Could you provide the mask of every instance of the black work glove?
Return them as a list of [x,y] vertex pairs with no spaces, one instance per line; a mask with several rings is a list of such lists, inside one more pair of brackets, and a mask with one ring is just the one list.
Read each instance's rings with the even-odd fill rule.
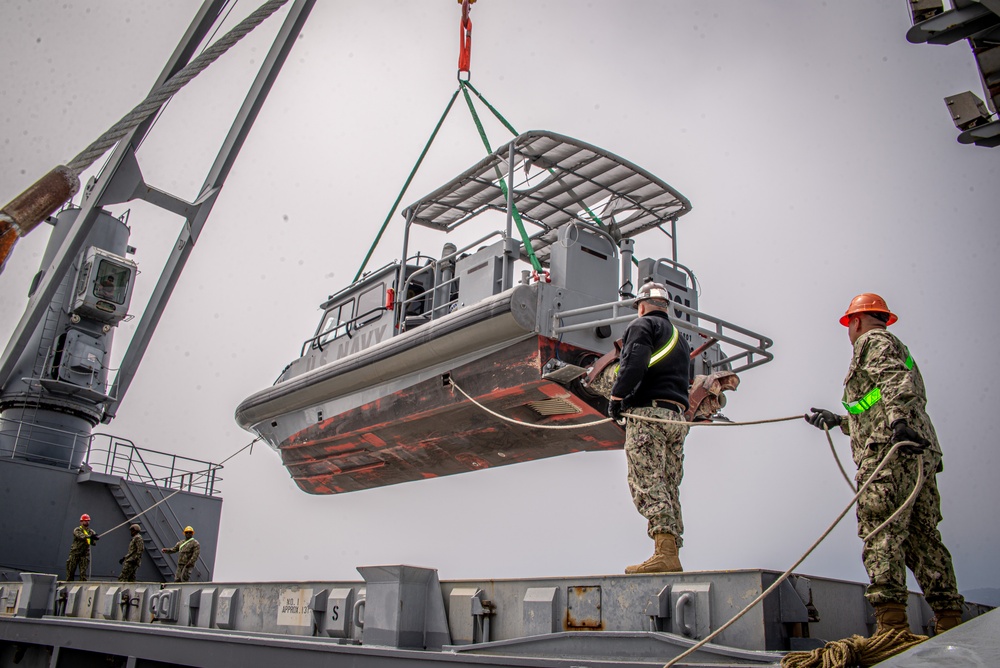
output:
[[823,429],[824,425],[829,429],[840,426],[843,418],[826,409],[811,408],[812,414],[807,414],[803,416],[806,421],[813,426],[819,429]]
[[924,439],[903,420],[897,420],[892,424],[893,434],[891,444],[895,444],[902,441],[908,441],[909,443],[900,447],[899,451],[903,453],[913,455],[922,453],[928,445],[928,442]]
[[100,537],[97,533],[94,533],[90,535],[90,539],[96,542],[97,541],[98,541]]
[[622,415],[623,407],[623,401],[620,399],[610,399],[608,405],[608,416],[620,425],[625,423]]
[[123,557],[118,560],[119,565],[124,563],[124,557]]

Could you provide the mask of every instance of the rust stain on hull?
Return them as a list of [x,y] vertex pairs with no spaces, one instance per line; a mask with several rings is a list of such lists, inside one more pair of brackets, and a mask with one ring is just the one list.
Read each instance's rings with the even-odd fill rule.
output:
[[[335,494],[472,471],[578,452],[622,448],[625,433],[612,422],[577,430],[533,429],[494,418],[436,377],[310,426],[279,445],[284,464],[301,490],[314,494]],[[555,354],[555,342],[538,336],[513,345],[486,358],[453,369],[448,373],[463,390],[496,412],[519,421],[541,425],[590,423],[604,418],[599,403],[576,395],[564,386],[541,379],[541,366]],[[578,407],[579,413],[540,417],[527,403],[558,397]],[[580,352],[564,345],[559,348],[563,357]]]

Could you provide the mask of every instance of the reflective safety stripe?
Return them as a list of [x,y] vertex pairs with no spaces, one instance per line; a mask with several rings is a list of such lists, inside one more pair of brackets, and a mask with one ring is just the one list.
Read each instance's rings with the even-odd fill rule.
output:
[[[854,402],[849,403],[845,401],[841,403],[850,414],[857,415],[863,413],[880,400],[881,396],[880,388],[875,387],[859,400]],[[908,350],[904,364],[908,370],[913,370],[915,363]]]
[[666,357],[675,347],[679,338],[679,329],[674,325],[672,336],[663,347],[652,355],[648,366],[651,367]]
[[853,415],[857,415],[863,413],[880,400],[881,396],[881,392],[879,388],[875,387],[859,400],[854,402],[849,403],[845,401],[842,403],[847,411]]
[[[679,331],[675,325],[672,335],[666,344],[652,355],[647,367],[651,367],[663,359],[675,348],[679,338]],[[620,364],[615,364],[613,371],[614,376],[617,377],[620,369]]]

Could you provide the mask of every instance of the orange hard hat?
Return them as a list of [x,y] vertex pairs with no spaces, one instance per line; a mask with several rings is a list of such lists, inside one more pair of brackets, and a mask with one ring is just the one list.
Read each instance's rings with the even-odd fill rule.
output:
[[86,521],[90,521],[91,519],[89,515],[90,514],[82,514],[80,518],[80,522]]
[[839,322],[844,326],[848,326],[851,316],[856,314],[868,312],[876,312],[888,314],[888,319],[885,325],[890,325],[897,321],[897,316],[890,311],[884,299],[880,296],[874,293],[863,293],[853,298],[845,314],[840,318]]

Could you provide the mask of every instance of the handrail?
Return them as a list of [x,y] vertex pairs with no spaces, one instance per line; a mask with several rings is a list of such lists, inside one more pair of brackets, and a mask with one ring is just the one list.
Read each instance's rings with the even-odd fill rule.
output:
[[[403,285],[399,293],[405,297],[408,288],[413,282],[414,278],[425,273],[431,273],[436,279],[436,270],[442,263],[450,261],[454,262],[460,254],[494,237],[505,238],[504,233],[500,230],[494,230],[439,259],[428,264],[409,275]],[[457,280],[457,275],[448,281],[438,284],[436,280],[432,280],[433,285],[427,290],[409,299],[404,298],[399,301],[401,320],[405,320],[405,310],[407,305],[417,300],[426,298],[426,292],[451,284]],[[450,305],[454,299],[445,304],[434,306],[432,297],[431,319],[435,318],[435,313],[443,306]]]
[[[773,354],[767,350],[773,346],[773,340],[750,330],[676,302],[671,302],[671,307],[715,325],[715,330],[690,323],[684,320],[671,318],[671,322],[681,330],[715,339],[732,345],[744,351],[715,362],[712,366],[719,367],[736,360],[745,359],[747,363],[743,366],[733,367],[733,371],[747,370],[773,360]],[[626,315],[614,315],[621,309],[634,303],[635,299],[630,299],[588,306],[554,313],[552,332],[557,335],[569,332],[585,330],[604,325],[612,325],[633,321],[637,316],[636,311]],[[565,318],[610,310],[613,316],[569,325],[558,324]],[[757,340],[755,344],[734,337],[726,330]],[[754,360],[755,355],[761,358]]]

